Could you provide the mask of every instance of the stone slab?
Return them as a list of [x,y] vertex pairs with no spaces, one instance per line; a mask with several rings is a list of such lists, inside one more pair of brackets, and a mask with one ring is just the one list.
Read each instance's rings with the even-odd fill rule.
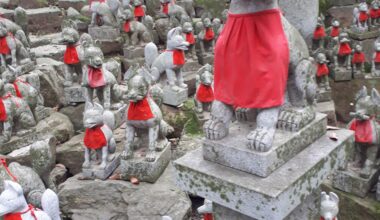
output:
[[85,102],[85,88],[78,84],[74,84],[74,85],[69,87],[65,87],[64,90],[65,95],[66,103],[70,104],[81,103]]
[[333,78],[335,82],[345,81],[349,81],[352,80],[352,74],[351,70],[349,70],[342,68],[335,68],[334,73],[333,71],[332,78]]
[[128,180],[132,177],[136,177],[140,182],[144,182],[155,183],[161,175],[169,163],[171,159],[171,144],[166,139],[157,144],[163,145],[163,150],[159,152],[156,152],[157,157],[154,162],[149,162],[145,161],[145,157],[138,153],[134,153],[134,158],[127,160],[121,160],[120,170],[122,179]]
[[46,7],[42,8],[30,9],[26,10],[26,11],[28,18],[28,30],[33,33],[52,33],[59,32],[61,28],[61,24],[63,19],[61,10],[57,7],[54,6],[50,7]]
[[331,100],[331,90],[325,90],[324,88],[320,88],[317,95],[317,100],[318,104],[320,102],[327,102]]
[[352,30],[348,30],[347,32],[350,37],[351,38],[355,40],[364,41],[362,40],[371,39],[375,39],[380,36],[380,31],[378,30],[374,30],[361,33],[356,32]]
[[58,2],[58,6],[61,8],[63,8],[67,10],[70,6],[71,7],[77,10],[78,11],[80,11],[83,7],[84,6],[88,3],[87,2],[86,0],[59,0]]
[[111,156],[114,156],[112,160],[108,162],[106,168],[104,169],[100,169],[98,164],[94,164],[97,162],[92,160],[91,163],[91,168],[82,168],[82,175],[84,178],[99,179],[104,180],[108,178],[120,164],[120,155],[118,152]]
[[32,48],[51,44],[59,44],[59,40],[61,39],[61,33],[50,33],[52,34],[40,35],[32,35],[32,34],[29,36],[30,42]]
[[123,50],[124,57],[131,60],[132,59],[144,57],[144,47],[142,46],[127,46],[129,47],[124,47]]
[[9,141],[3,144],[0,148],[0,154],[7,154],[15,150],[20,149],[24,147],[32,144],[39,140],[42,140],[44,136],[48,135],[48,130],[39,131],[39,132],[34,129],[36,128],[32,128],[27,134],[20,136],[13,135]]
[[173,91],[169,86],[165,86],[163,89],[163,103],[168,105],[175,106],[179,106],[181,105],[187,100],[188,96],[188,89],[183,88],[179,88],[179,91]]
[[353,5],[350,5],[346,6],[332,7],[327,10],[327,14],[326,17],[330,17],[331,18],[330,20],[325,23],[330,24],[332,19],[336,19],[340,21],[342,27],[348,28],[352,25],[353,21],[353,10],[355,6]]
[[98,26],[88,27],[88,32],[92,37],[94,40],[109,41],[113,41],[118,38],[120,37],[120,29],[112,27],[105,26],[97,27]]
[[200,149],[191,152],[174,162],[175,168],[175,176],[177,184],[181,189],[187,192],[210,200],[223,206],[253,218],[266,220],[281,219],[287,216],[315,189],[319,187],[322,182],[332,170],[342,166],[347,156],[347,148],[353,147],[353,132],[346,130],[335,131],[339,140],[335,141],[328,138],[329,132],[300,153],[266,178],[263,178],[243,172],[204,160]]
[[137,63],[141,66],[143,66],[145,64],[145,60],[144,57],[138,57],[140,58],[130,59],[123,59],[123,65],[126,70],[128,70],[130,66],[131,66]]
[[100,40],[99,43],[101,45],[99,45],[102,51],[105,55],[111,55],[109,54],[115,55],[113,54],[121,53],[122,51],[122,44],[123,46],[122,38],[117,38],[113,40]]
[[58,45],[48,44],[49,45],[44,45],[39,47],[31,48],[31,52],[32,52],[35,54],[36,58],[51,58],[58,61],[62,61],[63,60],[63,56],[66,49],[66,46],[62,45]]
[[333,187],[340,190],[353,194],[360,197],[365,197],[377,182],[380,174],[380,169],[373,169],[369,178],[365,179],[360,177],[358,172],[353,171],[350,167],[348,169],[343,171],[339,170],[334,173],[333,180]]
[[202,57],[202,55],[198,57],[199,63],[202,65],[208,64],[213,65],[214,61],[214,55],[210,53],[208,53],[204,54]]
[[248,141],[246,137],[254,128],[254,126],[250,124],[245,124],[240,122],[236,122],[231,125],[229,135],[224,139],[216,141],[204,139],[203,144],[203,156],[206,160],[252,174],[262,177],[267,177],[277,169],[290,160],[296,155],[326,133],[327,120],[325,114],[317,114],[314,121],[297,132],[291,132],[277,129],[275,135],[272,149],[269,151],[264,153],[255,151],[248,149]]
[[125,104],[123,105],[119,108],[115,110],[112,110],[113,114],[114,112],[115,120],[115,124],[116,128],[121,126],[125,121],[125,117],[126,111],[128,106]]
[[335,109],[335,105],[334,101],[330,101],[326,102],[321,102],[316,104],[316,108],[317,112],[319,112],[327,115],[328,125],[336,126],[337,122],[337,119]]

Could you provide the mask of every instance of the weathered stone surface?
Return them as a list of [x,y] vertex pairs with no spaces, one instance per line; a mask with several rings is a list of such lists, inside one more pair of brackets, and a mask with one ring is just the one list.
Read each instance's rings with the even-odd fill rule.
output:
[[97,163],[98,161],[91,160],[90,163],[90,168],[82,168],[82,176],[87,179],[95,179],[106,180],[116,169],[120,164],[120,155],[121,154],[117,153],[116,154],[111,156],[114,157],[110,159],[107,164],[105,168],[103,169],[98,166],[101,165]]
[[26,9],[37,8],[46,7],[50,4],[49,3],[53,2],[53,0],[19,0],[11,0],[10,5],[14,6],[18,6],[22,7]]
[[290,160],[296,155],[325,134],[327,123],[326,115],[322,114],[317,114],[316,119],[298,132],[292,132],[281,130],[277,130],[275,135],[272,149],[265,153],[253,151],[248,148],[248,141],[246,137],[252,130],[254,126],[250,124],[238,123],[234,123],[231,125],[229,135],[222,140],[216,141],[205,139],[203,143],[203,155],[206,160],[249,173],[263,177],[267,177],[278,168]]
[[177,184],[181,189],[193,194],[206,198],[223,206],[254,218],[261,219],[283,219],[303,201],[313,190],[317,189],[322,182],[332,170],[342,166],[346,157],[346,148],[351,147],[353,142],[353,132],[345,130],[336,131],[338,138],[337,142],[328,138],[329,133],[325,135],[312,144],[266,178],[262,178],[204,160],[200,149],[194,151],[175,161],[174,164],[176,169],[175,174]]
[[331,100],[331,90],[326,90],[323,88],[319,88],[318,90],[317,99],[317,103],[322,102],[327,102]]
[[51,44],[59,44],[59,40],[61,35],[61,33],[50,33],[52,34],[40,35],[31,35],[29,36],[30,42],[30,46],[33,47],[37,47],[46,45]]
[[63,108],[60,109],[59,112],[67,116],[73,124],[75,132],[76,131],[82,131],[84,130],[83,123],[83,114],[85,105],[84,103],[73,106],[67,106]]
[[327,102],[323,102],[317,103],[316,108],[317,112],[319,112],[327,115],[328,125],[336,126],[337,122],[335,110],[335,105],[333,101],[329,101]]
[[182,135],[179,144],[174,148],[172,150],[172,160],[175,160],[183,156],[187,153],[196,149],[200,148],[202,145],[202,136],[196,136]]
[[49,134],[53,135],[56,139],[58,144],[59,143],[63,143],[69,140],[74,134],[74,129],[73,125],[67,116],[57,112],[55,112],[50,116],[37,124],[37,131],[42,130],[47,128],[49,130]]
[[354,6],[343,6],[339,7],[333,7],[328,10],[327,13],[332,19],[336,19],[340,21],[342,27],[346,27],[346,28],[350,27],[353,21],[353,12]]
[[83,6],[87,4],[87,1],[85,0],[59,0],[58,2],[58,6],[61,8],[67,9],[71,7],[79,11],[81,10]]
[[68,171],[65,166],[61,164],[57,164],[51,172],[50,172],[47,183],[48,188],[56,192],[58,192],[58,186],[67,180],[69,176],[68,175]]
[[163,89],[164,96],[163,97],[163,103],[169,105],[174,106],[178,106],[182,104],[187,100],[188,96],[188,89],[180,88],[179,87],[179,91],[173,91],[170,86],[165,86]]
[[82,165],[84,161],[84,148],[83,143],[84,133],[77,135],[72,138],[68,141],[62,144],[57,146],[57,152],[56,159],[57,163],[62,164],[65,166],[72,175],[76,175],[82,171]]
[[359,1],[357,0],[332,0],[334,1],[330,1],[332,5],[337,6],[353,5]]
[[[166,168],[169,163],[171,158],[171,154],[170,143],[166,139],[158,143],[158,145],[163,145],[163,150],[160,152],[156,152],[157,159],[153,162],[149,162],[145,161],[145,156],[142,155],[141,152],[134,152],[134,158],[126,160],[121,160],[120,170],[122,179],[128,180],[132,177],[136,178],[140,181],[152,183],[156,182]],[[146,149],[138,149],[138,151],[144,150],[148,150]]]
[[11,10],[3,8],[0,7],[0,11],[1,15],[8,19],[11,19],[12,20],[14,16],[14,10]]
[[88,27],[88,32],[92,37],[95,40],[107,41],[111,41],[116,39],[120,37],[120,29],[112,27],[107,26],[103,26],[97,27],[99,26]]
[[287,0],[285,1],[279,1],[280,7],[284,13],[284,14],[287,19],[296,29],[300,31],[301,35],[308,41],[306,42],[311,42],[313,33],[317,22],[318,13],[319,9],[319,0]]
[[102,40],[98,43],[100,43],[100,47],[105,55],[113,54],[122,52],[122,48],[123,42],[122,38],[117,38],[109,41],[105,40]]
[[[42,207],[40,205],[42,193],[45,191],[45,187],[42,181],[38,175],[33,169],[19,164],[14,162],[9,164],[9,169],[12,174],[17,178],[18,183],[22,186],[25,197],[28,202],[38,207]],[[0,179],[3,180],[13,180],[7,173],[4,169],[0,169]],[[1,193],[4,190],[3,181],[0,181],[0,189]]]
[[380,36],[380,32],[379,30],[375,30],[369,31],[363,33],[359,33],[349,30],[347,31],[349,35],[352,39],[361,41],[369,39],[375,39]]
[[51,137],[41,141],[38,141],[32,144],[30,148],[30,154],[32,166],[33,168],[42,179],[43,179],[46,183],[48,178],[50,171],[54,168],[56,160],[56,142],[55,138],[51,136]]
[[191,203],[187,195],[176,188],[172,181],[172,167],[170,166],[155,184],[141,183],[137,186],[133,185],[128,182],[113,180],[102,181],[84,180],[77,180],[78,176],[74,176],[59,186],[59,194],[61,211],[64,217],[76,220],[85,220],[89,219],[106,220],[114,219],[123,220],[131,219],[136,220],[161,220],[161,216],[166,215],[170,216],[174,219],[183,220],[188,219],[188,215],[191,208]]
[[65,103],[70,104],[84,103],[86,100],[85,98],[86,90],[85,88],[78,84],[74,84],[73,86],[67,87],[64,88],[64,95],[66,100]]
[[343,68],[335,68],[335,69],[332,74],[332,78],[333,78],[335,82],[343,81],[347,81],[352,80],[352,72],[351,70],[347,70]]
[[40,79],[41,89],[41,93],[45,100],[44,105],[50,107],[55,107],[59,105],[63,105],[65,104],[65,100],[63,86],[64,78],[56,70],[56,69],[60,70],[60,65],[58,62],[59,65],[55,66],[56,68],[55,67],[50,65],[40,64],[37,69],[41,71]]
[[67,48],[63,45],[57,45],[47,44],[49,45],[45,45],[38,47],[32,48],[31,51],[32,52],[35,54],[36,58],[40,58],[43,57],[47,58],[51,58],[58,61],[63,60],[63,56],[66,49]]
[[54,6],[52,7],[38,8],[34,9],[30,9],[26,10],[26,11],[28,18],[28,28],[30,32],[37,33],[35,32],[44,33],[50,33],[59,32],[62,20],[62,14],[59,8]]

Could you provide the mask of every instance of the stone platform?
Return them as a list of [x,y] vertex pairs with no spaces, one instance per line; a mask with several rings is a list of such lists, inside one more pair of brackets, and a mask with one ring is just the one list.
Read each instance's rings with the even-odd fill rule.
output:
[[179,106],[185,102],[187,100],[188,96],[188,89],[178,87],[179,89],[179,91],[175,91],[168,85],[163,88],[163,103],[168,105],[175,106]]
[[363,40],[376,38],[379,37],[380,33],[380,31],[378,30],[372,30],[365,32],[361,33],[350,30],[347,31],[347,32],[350,37],[351,38],[355,40],[363,41]]
[[278,168],[288,161],[316,140],[326,133],[327,119],[324,114],[317,114],[316,119],[298,132],[291,132],[277,129],[275,134],[273,146],[271,150],[264,153],[255,151],[248,149],[248,141],[246,137],[255,128],[250,124],[236,122],[231,125],[229,136],[221,140],[215,141],[205,139],[203,142],[203,155],[206,160],[262,177],[267,177]]
[[225,207],[243,214],[255,219],[262,219],[266,220],[283,219],[291,213],[313,190],[317,189],[330,172],[339,167],[343,166],[349,148],[353,147],[353,132],[346,130],[333,131],[337,134],[338,140],[334,141],[328,138],[329,132],[317,140],[312,144],[289,161],[279,168],[266,178],[263,178],[211,162],[203,159],[202,150],[198,149],[189,153],[183,157],[175,161],[174,164],[176,169],[175,176],[177,184],[181,189],[190,193],[210,200]]
[[24,147],[28,145],[30,145],[38,141],[39,140],[44,139],[44,137],[48,135],[49,131],[48,128],[45,129],[41,131],[37,131],[36,128],[32,128],[23,135],[17,136],[15,135],[11,137],[10,141],[9,141],[0,145],[0,154],[7,154],[13,151]]
[[352,70],[348,70],[345,68],[335,68],[334,73],[333,71],[332,78],[333,78],[335,82],[344,81],[348,81],[352,80]]
[[74,85],[67,87],[64,88],[64,90],[66,102],[68,104],[84,103],[85,101],[85,95],[86,89],[80,85],[78,84],[74,84]]
[[97,161],[91,160],[91,167],[89,168],[82,168],[82,175],[84,178],[95,179],[99,179],[103,180],[107,179],[120,164],[120,153],[116,153],[112,155],[108,155],[112,157],[108,163],[107,164],[106,168],[104,169],[99,168],[99,164],[96,163],[100,161]]
[[327,115],[328,125],[336,126],[337,124],[337,120],[335,108],[335,104],[333,100],[325,102],[320,102],[316,104],[316,111]]
[[94,40],[98,40],[100,44],[101,45],[99,45],[104,54],[108,54],[117,53],[122,51],[123,40],[121,36],[120,29],[114,27],[104,26],[99,27],[95,26],[88,28],[88,32]]
[[[126,160],[121,160],[121,164],[120,168],[122,176],[122,179],[128,180],[132,177],[136,177],[140,181],[144,182],[155,183],[160,176],[166,168],[170,161],[171,157],[171,144],[166,139],[161,141],[157,144],[162,146],[162,150],[158,152],[156,150],[157,159],[153,162],[149,162],[145,161],[145,156],[136,152],[134,154],[134,158]],[[147,150],[146,148],[139,150]]]

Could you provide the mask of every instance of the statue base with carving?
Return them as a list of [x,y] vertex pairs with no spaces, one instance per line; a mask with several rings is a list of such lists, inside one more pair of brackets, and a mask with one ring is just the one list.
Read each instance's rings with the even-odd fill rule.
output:
[[188,98],[188,88],[186,88],[176,87],[175,89],[172,87],[167,85],[163,87],[163,103],[172,106],[179,106],[183,104]]
[[116,169],[120,164],[120,153],[110,154],[107,160],[107,164],[105,168],[100,167],[100,162],[95,160],[91,160],[90,166],[87,168],[82,168],[82,177],[85,179],[97,179],[106,180]]
[[107,26],[94,26],[88,28],[88,32],[94,40],[98,40],[99,42],[99,46],[102,50],[104,54],[108,54],[118,52],[120,52],[123,44],[123,40],[121,36],[120,29],[115,27]]

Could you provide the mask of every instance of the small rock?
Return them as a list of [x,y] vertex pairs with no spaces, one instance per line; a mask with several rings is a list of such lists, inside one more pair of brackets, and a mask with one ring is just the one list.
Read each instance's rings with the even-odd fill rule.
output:
[[57,163],[63,164],[69,171],[70,174],[75,175],[81,172],[82,170],[82,165],[84,161],[84,152],[83,139],[84,135],[83,134],[79,134],[70,139],[69,141],[62,144],[57,147]]
[[37,126],[37,131],[42,129],[46,129],[46,127],[50,128],[50,131],[52,135],[56,138],[58,144],[59,143],[63,143],[67,141],[72,137],[74,136],[74,127],[68,117],[60,113],[56,112],[52,114],[47,118],[40,122]]
[[54,168],[56,161],[56,139],[52,136],[42,141],[38,141],[31,145],[30,151],[30,155],[33,169],[34,169],[45,182],[47,182],[50,171]]
[[53,170],[50,173],[47,184],[49,188],[56,192],[58,192],[58,186],[67,180],[68,176],[68,171],[65,166],[61,164],[57,164]]

